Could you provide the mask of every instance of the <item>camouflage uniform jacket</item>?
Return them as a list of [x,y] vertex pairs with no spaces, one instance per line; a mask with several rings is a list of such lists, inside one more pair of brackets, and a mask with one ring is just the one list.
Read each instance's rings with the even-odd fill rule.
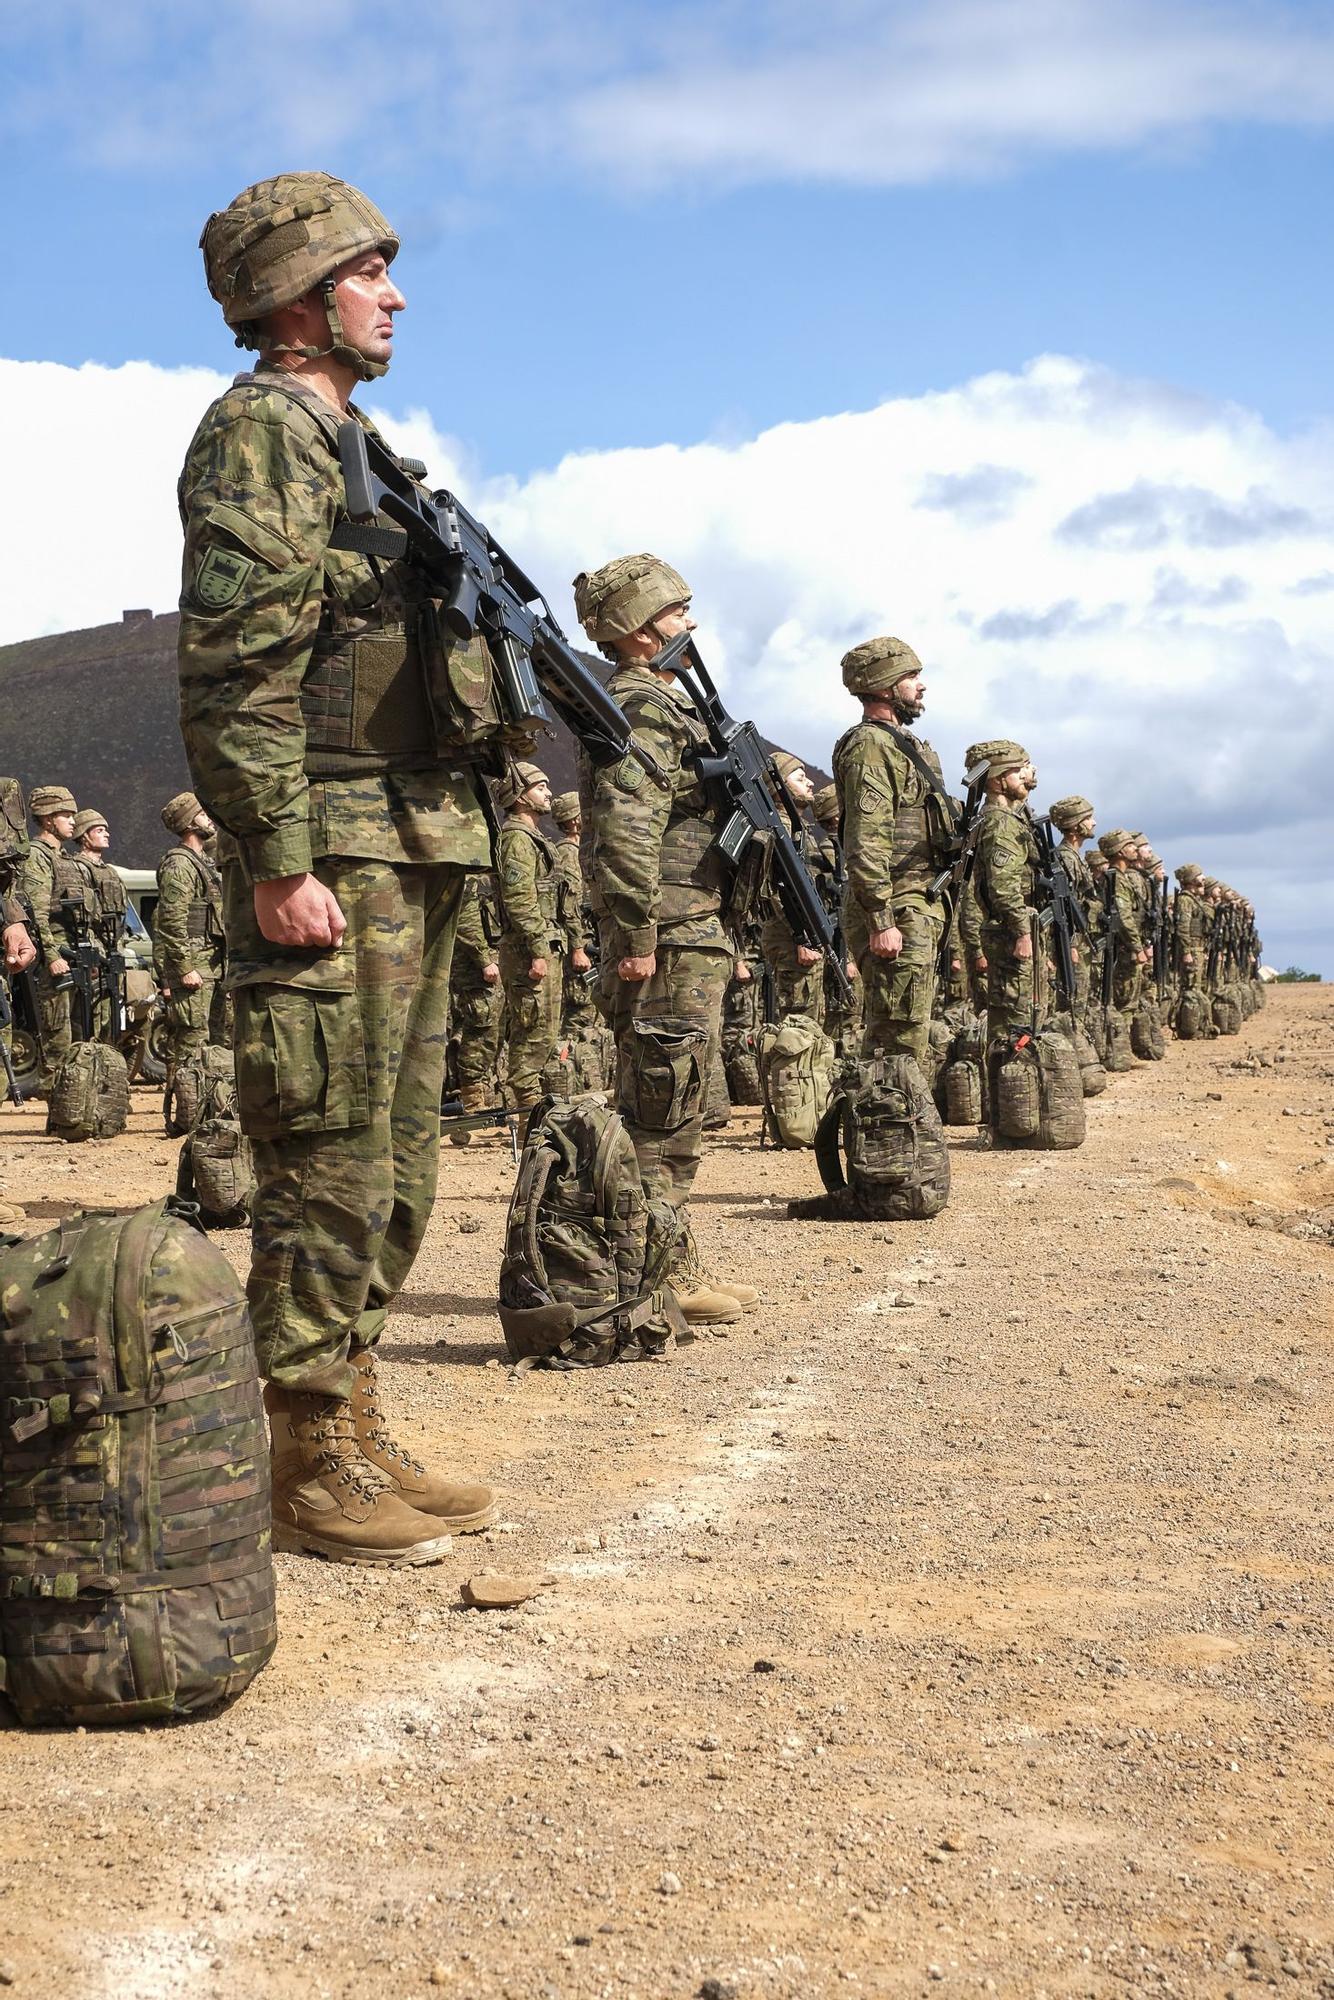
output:
[[[263,366],[237,380],[207,411],[191,444],[178,491],[185,533],[179,655],[182,730],[195,788],[215,819],[236,837],[246,875],[265,880],[308,872],[315,856],[334,855],[403,864],[445,862],[482,868],[490,857],[486,824],[464,752],[436,749],[434,718],[422,663],[437,627],[421,573],[405,560],[330,546],[345,522],[343,478],[334,440],[342,415],[284,370]],[[350,693],[337,674],[351,659],[355,676]],[[344,739],[350,747],[340,754],[326,746]],[[373,431],[359,410],[347,413]]]
[[87,918],[93,915],[92,891],[81,865],[55,839],[44,833],[32,842],[23,867],[22,890],[30,906],[40,947],[46,961],[64,956],[77,937],[76,923],[61,915],[60,905],[65,899],[78,903]]
[[1112,872],[1114,909],[1118,918],[1123,950],[1135,954],[1144,948],[1142,880],[1135,871],[1114,868]]
[[153,923],[153,965],[159,984],[172,988],[188,973],[195,972],[210,980],[222,976],[224,961],[221,876],[212,860],[179,843],[164,854],[157,869],[159,895]]
[[570,953],[586,944],[584,882],[581,861],[581,843],[577,838],[563,837],[555,846],[556,867],[561,880],[561,901],[559,906],[564,915],[567,927],[567,945]]
[[997,798],[987,803],[978,833],[972,882],[984,928],[1004,931],[1012,940],[1028,935],[1034,908],[1037,844],[1027,816],[1020,807],[1011,808]]
[[1203,903],[1191,890],[1183,887],[1180,891],[1177,901],[1175,936],[1177,965],[1182,966],[1187,957],[1193,958],[1195,968],[1202,969],[1205,952],[1207,948]]
[[489,872],[468,877],[463,890],[455,942],[455,965],[464,973],[473,972],[479,977],[486,966],[497,963],[496,950],[503,928],[499,910],[494,879]]
[[660,931],[670,933],[670,943],[730,949],[721,916],[723,869],[715,844],[719,818],[697,774],[693,758],[708,742],[705,730],[684,690],[635,665],[619,666],[608,683],[638,738],[657,759],[664,775],[655,779],[632,756],[592,772],[589,780],[594,906],[611,921],[614,956],[647,956],[656,950]]
[[540,831],[517,818],[507,817],[502,827],[498,845],[499,884],[504,924],[504,943],[531,959],[544,958],[566,949],[566,927],[559,907],[562,899],[562,880],[558,872],[555,848]]
[[[911,736],[908,730],[866,720],[846,732],[835,747],[832,762],[843,814],[843,838],[849,886],[868,932],[892,928],[906,896],[921,904],[937,871],[933,860],[928,813],[929,786],[896,740]],[[926,741],[911,737],[917,751],[939,777],[940,759]]]
[[1055,848],[1055,852],[1068,877],[1072,894],[1082,909],[1091,934],[1096,935],[1101,917],[1101,903],[1088,863],[1078,848],[1062,840]]

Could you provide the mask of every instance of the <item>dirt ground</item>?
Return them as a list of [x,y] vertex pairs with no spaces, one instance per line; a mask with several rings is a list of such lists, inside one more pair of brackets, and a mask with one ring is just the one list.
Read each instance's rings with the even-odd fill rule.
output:
[[[754,1113],[738,1113],[707,1155],[695,1207],[706,1260],[763,1288],[760,1312],[656,1366],[509,1380],[491,1307],[511,1166],[496,1138],[445,1155],[444,1195],[411,1288],[390,1323],[384,1376],[402,1439],[502,1486],[503,1523],[433,1569],[381,1574],[279,1557],[281,1641],[273,1664],[230,1711],[171,1729],[83,1735],[0,1730],[0,1985],[47,2000],[159,2000],[159,1996],[716,2000],[835,1995],[1334,1995],[1331,1347],[1334,1197],[1334,993],[1281,987],[1239,1038],[1169,1047],[1167,1061],[1112,1080],[1079,1154],[993,1154],[955,1134],[952,1204],[935,1222],[890,1228],[786,1221],[785,1198],[817,1187],[813,1156],[758,1151]],[[0,1191],[39,1223],[77,1203],[147,1199],[163,1190],[175,1162],[150,1093],[137,1093],[131,1135],[74,1149],[44,1138],[38,1110],[0,1113]],[[463,1610],[459,1582],[485,1567],[552,1574],[556,1586],[513,1613]]]

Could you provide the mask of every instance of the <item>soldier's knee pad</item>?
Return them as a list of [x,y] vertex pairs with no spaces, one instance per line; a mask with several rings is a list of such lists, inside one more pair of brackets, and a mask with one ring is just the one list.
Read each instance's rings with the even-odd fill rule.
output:
[[643,1129],[666,1133],[676,1132],[701,1111],[705,1087],[708,1038],[705,1029],[680,1020],[635,1020],[631,1025],[627,1061],[622,1062],[621,1113]]

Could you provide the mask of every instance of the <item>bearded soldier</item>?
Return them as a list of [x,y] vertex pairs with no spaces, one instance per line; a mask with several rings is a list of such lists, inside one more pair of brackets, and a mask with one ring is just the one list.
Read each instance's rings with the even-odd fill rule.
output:
[[225,1046],[228,1040],[227,1003],[223,980],[226,964],[220,872],[204,846],[214,826],[193,792],[175,795],[160,811],[164,828],[177,835],[177,843],[162,856],[157,869],[158,896],[153,929],[153,969],[166,1003],[166,1064],[168,1083],[179,1064],[206,1045]]
[[923,713],[926,686],[923,667],[913,649],[895,637],[878,637],[849,650],[840,662],[844,686],[862,701],[863,720],[843,735],[833,753],[850,895],[849,946],[856,946],[865,997],[864,1048],[925,1060],[944,914],[927,893],[938,870],[939,833],[946,798],[939,758],[908,726]]
[[541,1074],[557,1044],[563,991],[563,961],[568,941],[568,918],[555,848],[540,830],[537,820],[551,808],[551,793],[547,775],[531,762],[519,762],[495,789],[497,803],[506,811],[498,842],[497,864],[502,912],[502,932],[499,961],[509,1014],[508,1092],[517,1110],[531,1110],[542,1097]]
[[237,1100],[257,1171],[249,1297],[273,1431],[274,1543],[359,1563],[428,1563],[492,1517],[492,1494],[427,1470],[391,1441],[380,1409],[374,1351],[422,1241],[436,1191],[451,952],[466,872],[489,864],[488,826],[473,771],[479,744],[501,741],[484,650],[454,647],[426,581],[394,534],[349,521],[336,440],[347,420],[374,428],[349,400],[356,384],[385,374],[403,296],[389,274],[399,239],[362,193],[326,173],[297,173],[258,183],[208,220],[201,243],[209,286],[238,342],[262,357],[204,415],[179,483],[185,542],[179,652],[182,728],[195,787],[224,831],[223,880],[230,981],[236,994]]
[[31,792],[28,805],[39,834],[31,843],[23,869],[22,890],[32,915],[43,962],[38,977],[38,1006],[41,1049],[38,1095],[48,1097],[57,1073],[72,1044],[70,956],[93,912],[92,893],[85,873],[63,844],[72,837],[77,806],[74,796],[63,786],[38,786]]
[[608,688],[661,768],[656,777],[632,757],[581,776],[581,788],[590,801],[592,884],[599,917],[603,1006],[618,1043],[619,1107],[636,1151],[647,1196],[671,1202],[684,1224],[684,1247],[671,1278],[687,1320],[704,1324],[728,1322],[759,1299],[754,1289],[739,1282],[703,1280],[688,1223],[687,1202],[700,1162],[707,1087],[719,1043],[722,999],[733,970],[734,948],[722,918],[723,864],[715,843],[721,820],[699,777],[696,761],[708,742],[704,725],[673,673],[655,668],[654,659],[671,639],[694,629],[688,584],[671,566],[647,554],[619,558],[574,579],[576,610],[588,636],[616,666]]
[[[824,1019],[824,953],[798,941],[776,900],[764,920],[761,931],[761,950],[773,974],[775,1014],[779,1019],[797,1011],[822,1023]],[[825,833],[805,820],[804,811],[814,802],[815,788],[801,762],[789,752],[778,751],[773,760],[785,790],[800,820],[798,844],[807,868],[828,903],[821,879],[832,875],[836,866],[833,847]]]
[[[124,935],[128,897],[125,885],[117,871],[105,859],[111,840],[106,816],[91,808],[85,808],[76,813],[73,824],[73,836],[79,843],[75,857],[84,871],[92,891],[94,937],[101,957],[118,952]],[[106,1038],[110,1030],[111,996],[103,977],[94,1006],[94,1036],[99,1039]]]

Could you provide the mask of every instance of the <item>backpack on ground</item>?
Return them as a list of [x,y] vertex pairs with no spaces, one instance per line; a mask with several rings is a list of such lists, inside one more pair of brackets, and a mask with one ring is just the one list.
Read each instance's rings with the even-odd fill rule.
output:
[[1130,1031],[1132,1052],[1140,1061],[1157,1061],[1165,1059],[1165,1044],[1161,1022],[1156,1004],[1150,1000],[1143,1001],[1131,1020]]
[[615,1064],[615,1040],[610,1030],[596,1017],[574,1019],[560,1038],[541,1075],[543,1093],[563,1101],[592,1092],[610,1091],[614,1080]]
[[943,1072],[949,1060],[959,1025],[939,1016],[935,1016],[930,1020],[923,1072],[928,1085],[943,1116]]
[[[190,1095],[202,1077],[193,1125],[183,1141],[179,1158],[176,1191],[181,1198],[197,1203],[202,1223],[211,1228],[239,1227],[249,1220],[256,1185],[251,1148],[239,1122],[233,1069],[229,1060],[226,1066],[216,1063],[203,1065],[191,1081]],[[230,1057],[230,1051],[204,1051]]]
[[60,1065],[50,1093],[46,1132],[71,1143],[116,1136],[125,1130],[130,1106],[130,1088],[126,1062],[118,1049],[97,1041],[77,1043]]
[[763,1104],[763,1091],[757,1054],[755,1031],[748,1027],[728,1026],[722,1030],[722,1052],[725,1075],[732,1104],[740,1106],[756,1106]]
[[910,1057],[877,1057],[847,1063],[839,1074],[814,1144],[826,1195],[789,1202],[789,1217],[886,1221],[924,1220],[937,1215],[949,1200],[950,1162],[937,1109],[918,1064]]
[[765,1108],[764,1133],[769,1142],[785,1148],[811,1147],[830,1098],[837,1061],[833,1043],[811,1016],[792,1012],[779,1024],[765,1024],[757,1035],[757,1056]]
[[1242,1023],[1241,1011],[1235,993],[1231,987],[1223,987],[1212,999],[1212,1016],[1214,1025],[1219,1035],[1234,1035],[1239,1033]]
[[126,1216],[77,1215],[34,1239],[0,1238],[0,1684],[24,1723],[125,1723],[194,1713],[240,1692],[271,1657],[276,1638],[270,1543],[269,1455],[251,1327],[241,1286],[225,1257],[203,1234],[191,1212],[170,1198]]
[[179,1063],[166,1088],[163,1107],[165,1131],[168,1137],[183,1137],[191,1131],[200,1118],[203,1101],[210,1085],[216,1080],[224,1080],[234,1085],[234,1055],[230,1048],[206,1045]]
[[951,1126],[978,1127],[984,1120],[984,1036],[981,1022],[975,1016],[957,1028],[935,1093],[944,1123]]
[[1176,1034],[1180,1040],[1207,1038],[1212,1032],[1212,1017],[1208,997],[1196,987],[1183,992],[1179,1001],[1174,1024]]
[[1099,1095],[1106,1089],[1107,1073],[1093,1039],[1080,1020],[1068,1012],[1053,1016],[1052,1024],[1070,1043],[1079,1067],[1083,1097]]
[[1078,1061],[1070,1042],[1052,1026],[1045,1026],[1036,1033],[1022,1032],[990,1054],[992,1137],[1000,1144],[1047,1150],[1076,1148],[1084,1142],[1086,1131],[1083,1090]]
[[732,1102],[720,1046],[715,1047],[707,1085],[703,1125],[705,1131],[723,1130],[731,1122]]
[[646,1201],[634,1147],[618,1113],[597,1093],[562,1102],[545,1098],[531,1115],[508,1212],[497,1304],[507,1351],[515,1363],[568,1369],[655,1358],[689,1334],[666,1280],[682,1228],[670,1204]]
[[1129,1071],[1137,1065],[1131,1044],[1130,1032],[1123,1013],[1112,1005],[1101,1010],[1106,1046],[1101,1058],[1104,1068],[1109,1075]]

